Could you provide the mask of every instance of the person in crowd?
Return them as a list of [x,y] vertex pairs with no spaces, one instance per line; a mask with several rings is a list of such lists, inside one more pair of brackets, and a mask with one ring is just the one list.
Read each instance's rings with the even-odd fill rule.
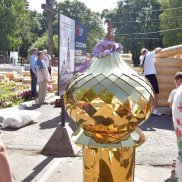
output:
[[36,61],[36,65],[35,63],[37,74],[37,81],[39,86],[38,99],[38,104],[41,105],[44,103],[46,94],[47,87],[47,83],[51,82],[50,81],[50,76],[46,65],[44,61],[45,57],[44,53],[43,51],[39,51],[38,54],[38,59]]
[[46,49],[43,50],[45,57],[45,63],[48,69],[50,76],[51,74],[51,56],[48,54]]
[[37,75],[35,67],[35,63],[37,59],[38,48],[37,50],[37,48],[33,48],[32,51],[32,53],[29,60],[30,62],[30,67],[31,81],[31,92],[32,96],[36,97],[34,96],[36,96],[36,91],[37,79]]
[[0,139],[0,182],[11,182],[13,181],[12,176],[12,174],[9,161],[5,147],[1,141]]
[[172,110],[173,122],[175,133],[177,138],[178,154],[176,162],[176,170],[175,168],[176,178],[177,178],[176,181],[178,182],[182,182],[182,83],[176,90],[176,91],[173,102],[172,106]]
[[170,94],[168,100],[168,104],[169,102],[170,107],[172,107],[172,105],[176,91],[178,87],[182,84],[182,72],[177,72],[175,76],[174,80],[176,87],[176,89],[172,90]]
[[140,65],[142,65],[143,71],[143,76],[144,76],[148,79],[152,86],[154,91],[154,108],[152,113],[155,115],[156,115],[160,116],[161,114],[158,107],[158,98],[159,90],[158,83],[156,75],[156,71],[154,63],[154,59],[155,55],[161,51],[162,50],[161,48],[157,48],[152,51],[150,51],[145,48],[144,47],[141,51],[140,61]]

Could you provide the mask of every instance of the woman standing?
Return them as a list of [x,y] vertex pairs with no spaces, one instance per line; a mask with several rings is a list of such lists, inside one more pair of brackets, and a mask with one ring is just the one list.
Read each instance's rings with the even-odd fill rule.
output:
[[47,83],[50,82],[50,77],[47,67],[44,62],[44,60],[45,56],[43,51],[39,51],[38,54],[38,58],[36,62],[36,63],[35,67],[36,65],[37,77],[37,81],[39,86],[38,99],[38,104],[41,105],[43,104],[45,99],[47,87]]

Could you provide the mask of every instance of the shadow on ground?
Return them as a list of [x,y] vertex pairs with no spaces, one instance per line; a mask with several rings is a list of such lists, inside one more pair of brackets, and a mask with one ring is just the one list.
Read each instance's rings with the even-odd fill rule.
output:
[[19,128],[13,128],[9,127],[5,128],[0,128],[0,130],[5,131],[16,131],[28,126],[30,126],[35,124],[38,122],[31,121],[31,122]]
[[23,178],[22,182],[28,182],[33,181],[34,177],[35,178],[47,165],[55,158],[50,156],[45,159],[34,168],[32,173],[24,179]]
[[167,115],[157,116],[151,115],[147,121],[140,126],[140,130],[141,129],[144,131],[156,131],[156,129],[174,130],[173,126],[172,117]]
[[58,116],[54,118],[40,123],[40,125],[39,123],[40,129],[45,129],[56,128],[61,121],[61,116]]

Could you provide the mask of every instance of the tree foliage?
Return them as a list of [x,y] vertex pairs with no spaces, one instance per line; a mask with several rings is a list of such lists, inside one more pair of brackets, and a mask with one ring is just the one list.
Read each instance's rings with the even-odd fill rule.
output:
[[41,24],[41,14],[37,13],[36,11],[32,11],[28,10],[28,4],[27,0],[4,0],[0,1],[0,19],[1,17],[0,25],[1,29],[0,34],[0,51],[8,51],[12,50],[17,51],[19,50],[21,56],[26,57],[27,55],[27,51],[31,44],[37,40],[37,38],[43,34]]
[[[182,28],[182,19],[181,21],[182,15],[182,1],[180,0],[160,0],[161,5],[162,9],[169,9],[163,11],[160,16],[160,23],[161,21],[160,27],[162,32],[163,38],[163,43],[165,47],[171,46],[174,45],[182,44],[182,29],[179,29],[177,28]],[[177,29],[179,30],[166,31],[170,29]]]
[[[80,22],[87,25],[89,34],[88,35],[87,48],[88,52],[91,52],[96,42],[102,38],[104,34],[104,30],[102,25],[102,21],[99,13],[92,12],[89,8],[87,8],[85,4],[76,0],[75,1],[65,0],[67,1],[56,3],[54,5],[54,9],[55,9],[62,14]],[[58,55],[58,18],[57,16],[53,18],[53,30],[54,38],[53,36],[54,42],[53,54]],[[36,42],[31,45],[31,47],[37,47],[40,49],[47,47],[47,41],[48,43],[47,34],[44,34],[42,37],[37,39]],[[47,14],[44,10],[40,20],[41,33],[44,33],[48,31],[47,22]]]
[[[165,31],[172,29],[182,28],[182,23],[181,19],[182,15],[182,0],[119,0],[115,9],[111,10],[105,9],[101,14],[93,12],[82,2],[75,0],[66,0],[62,2],[56,2],[55,0],[53,5],[56,10],[62,14],[78,21],[88,26],[88,40],[87,44],[88,52],[91,52],[93,45],[105,35],[102,22],[109,19],[113,22],[113,30],[115,34],[116,41],[121,43],[124,48],[124,52],[132,52],[134,59],[138,59],[141,47],[145,47],[151,50],[156,47],[165,47],[180,44],[182,43],[182,31],[181,29],[173,31]],[[29,49],[34,46],[42,49],[47,47],[47,33],[48,29],[47,22],[47,15],[45,11],[41,14],[35,11],[28,10],[28,0],[0,0],[0,25],[1,29],[0,34],[0,51],[19,50],[21,56],[26,57]],[[54,54],[58,56],[58,16],[55,16],[53,21],[54,43]]]
[[160,6],[156,0],[119,0],[118,3],[117,7],[113,10],[109,11],[105,9],[102,13],[102,17],[105,19],[110,19],[113,23],[114,32],[116,36],[116,40],[122,43],[125,52],[132,52],[134,56],[134,58],[138,58],[140,52],[140,48],[145,47],[149,49],[152,49],[157,46],[157,47],[161,46],[161,38],[159,33],[157,34],[144,34],[142,33],[150,32],[154,32],[159,31],[160,26],[159,21],[159,16],[160,12],[156,11],[155,12],[152,10],[159,10]]
[[[47,49],[48,35],[48,33],[45,33],[45,34],[38,38],[31,46],[29,50],[29,54],[30,53],[32,48],[35,47],[39,49],[37,50],[40,50]],[[56,57],[58,56],[58,35],[54,35],[53,38],[53,52]]]
[[26,2],[25,0],[2,0],[4,1],[0,1],[0,15],[1,19],[0,24],[1,29],[0,38],[0,50],[15,49],[17,50],[17,47],[21,45],[22,42],[21,33],[23,34],[23,32],[27,31],[26,26],[27,18],[26,13],[27,15]]

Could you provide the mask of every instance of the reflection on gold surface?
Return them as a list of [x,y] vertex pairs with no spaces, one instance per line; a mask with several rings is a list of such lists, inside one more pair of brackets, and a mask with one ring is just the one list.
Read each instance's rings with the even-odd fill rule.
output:
[[94,149],[88,149],[84,148],[83,150],[84,170],[84,182],[134,182],[134,173],[135,153],[135,149],[129,148],[131,149],[122,149],[115,151],[109,151]]
[[100,143],[117,143],[122,140],[126,139],[130,133],[130,132],[134,130],[134,126],[125,124],[126,125],[118,126],[113,124],[107,125],[109,126],[105,126],[102,124],[88,125],[84,123],[83,122],[82,127],[86,134],[87,135],[91,137],[96,141]]
[[[115,97],[107,104],[102,100],[98,97],[89,102],[81,101],[77,101],[73,108],[67,107],[67,111],[73,119],[77,122],[83,122],[82,127],[89,136],[94,138],[98,142],[112,142],[116,143],[120,140],[125,139],[130,133],[133,130],[142,122],[144,121],[150,112],[149,104],[143,99],[136,102],[132,101],[130,97],[122,104],[119,100]],[[106,135],[109,131],[110,135]],[[106,131],[108,132],[103,132],[103,130]],[[92,130],[89,129],[92,128]]]
[[78,74],[74,77],[68,88],[64,97],[65,101],[66,110],[75,122],[79,122],[81,127],[73,136],[75,143],[83,147],[84,167],[84,182],[134,182],[134,168],[135,162],[134,158],[135,148],[144,143],[145,137],[141,130],[137,127],[148,118],[153,108],[153,104],[154,102],[152,89],[148,81],[131,68],[126,65],[121,58],[120,54],[113,53],[101,59],[96,58],[89,68],[84,73]]

